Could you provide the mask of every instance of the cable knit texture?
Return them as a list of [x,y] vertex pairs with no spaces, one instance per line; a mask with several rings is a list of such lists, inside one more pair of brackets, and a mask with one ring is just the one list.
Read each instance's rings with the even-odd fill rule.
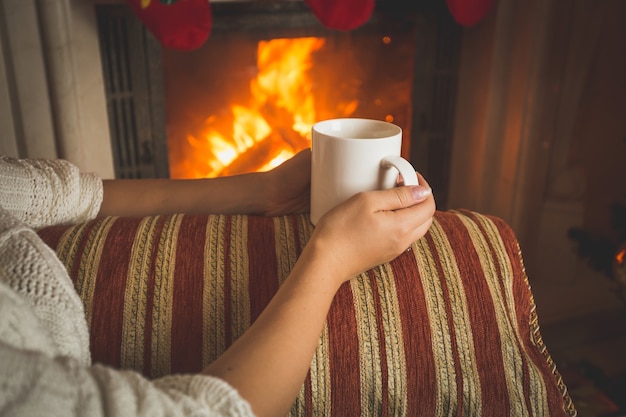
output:
[[49,225],[75,223],[93,219],[98,212],[102,199],[102,181],[94,175],[80,173],[76,167],[66,161],[24,160],[0,157],[0,415],[39,416],[221,416],[253,416],[248,403],[240,397],[234,389],[219,379],[196,375],[174,375],[151,381],[134,372],[117,370],[99,365],[91,365],[88,330],[83,306],[64,267],[56,255],[37,235],[33,229]]
[[0,195],[0,206],[32,228],[38,228],[55,224],[79,223],[94,218],[98,213],[102,200],[102,184],[100,179],[92,174],[81,174],[77,167],[66,161],[60,160],[23,160],[6,157],[0,157],[0,180],[2,188]]

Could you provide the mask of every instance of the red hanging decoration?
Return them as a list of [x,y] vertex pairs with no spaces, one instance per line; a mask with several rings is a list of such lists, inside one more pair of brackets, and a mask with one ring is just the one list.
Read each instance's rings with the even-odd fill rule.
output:
[[476,24],[485,17],[494,4],[495,0],[446,0],[446,4],[449,11],[458,24],[468,27]]
[[368,21],[374,9],[375,0],[305,0],[306,3],[324,26],[331,29],[341,30],[345,31],[355,29]]
[[[126,0],[129,6],[137,16],[163,46],[174,49],[187,50],[198,48],[207,40],[211,29],[212,20],[211,9],[208,0]],[[304,0],[321,23],[327,28],[346,31],[354,29],[366,23],[370,18],[375,6],[375,0]]]
[[212,21],[211,9],[208,0],[127,0],[128,5],[144,24],[163,46],[174,49],[189,50],[200,47],[208,38],[211,29]]

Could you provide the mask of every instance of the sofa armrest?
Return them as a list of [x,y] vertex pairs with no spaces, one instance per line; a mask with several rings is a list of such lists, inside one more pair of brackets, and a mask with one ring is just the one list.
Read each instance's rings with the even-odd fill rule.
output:
[[[437,212],[431,230],[408,251],[391,262],[368,271],[342,286],[334,300],[309,373],[290,415],[354,415],[371,416],[386,415],[433,416],[456,415],[571,416],[577,414],[565,386],[541,338],[534,302],[515,235],[502,220],[468,211]],[[170,373],[198,372],[219,355],[251,325],[288,274],[313,230],[306,215],[280,217],[171,215],[142,218],[105,218],[74,226],[48,227],[38,233],[56,252],[66,266],[83,301],[91,333],[92,356],[94,361],[120,368],[133,369],[151,378]]]

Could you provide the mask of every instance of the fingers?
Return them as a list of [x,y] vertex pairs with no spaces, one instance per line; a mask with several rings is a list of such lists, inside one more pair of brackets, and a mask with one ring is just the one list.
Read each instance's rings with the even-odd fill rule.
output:
[[425,182],[424,184],[420,183],[420,185],[414,186],[407,186],[395,187],[391,189],[372,192],[369,197],[373,199],[372,203],[376,206],[374,211],[392,211],[407,208],[426,200],[433,194],[431,189]]
[[296,169],[300,170],[300,169],[304,170],[308,168],[310,171],[311,157],[311,149],[307,148],[297,153],[297,154],[283,164],[288,164],[297,167]]
[[436,210],[436,206],[432,191],[426,180],[418,173],[419,186],[404,186],[382,191],[378,203],[386,207],[381,214],[382,214],[399,227],[403,232],[399,234],[410,243],[419,239],[427,232],[432,223],[432,219]]
[[[409,233],[407,237],[410,244],[420,239],[427,233],[431,226],[433,221],[433,215],[430,215],[420,222],[419,221],[419,225],[413,229],[411,233]],[[433,212],[434,215],[434,209]]]
[[318,222],[311,240],[323,243],[312,245],[318,250],[322,250],[338,263],[334,266],[342,279],[347,279],[369,268],[395,258],[414,242],[426,234],[431,225],[436,208],[432,192],[426,181],[421,177],[421,186],[406,186],[385,190],[366,192],[358,194],[326,213]]
[[419,185],[411,186],[399,186],[389,189],[366,192],[355,195],[349,200],[360,200],[362,204],[366,204],[366,210],[370,212],[394,212],[400,210],[409,208],[429,200],[433,210],[425,210],[428,212],[432,211],[434,213],[435,208],[432,190],[425,179],[418,173]]
[[418,179],[418,183],[427,187],[430,187],[426,179],[418,172],[416,172]]
[[366,202],[368,211],[382,215],[386,220],[402,231],[400,235],[405,236],[411,240],[416,240],[422,237],[426,232],[430,226],[436,210],[436,206],[432,191],[428,183],[422,176],[418,174],[420,186],[402,186],[386,190],[374,191],[361,196]]
[[272,170],[266,173],[266,190],[263,195],[264,206],[263,215],[272,216],[305,212],[309,210],[310,202],[311,149],[304,149],[291,158]]
[[294,176],[301,177],[305,176],[306,178],[310,178],[311,152],[310,147],[301,151],[275,168],[270,171],[271,174],[275,176],[277,181],[291,180],[289,179]]

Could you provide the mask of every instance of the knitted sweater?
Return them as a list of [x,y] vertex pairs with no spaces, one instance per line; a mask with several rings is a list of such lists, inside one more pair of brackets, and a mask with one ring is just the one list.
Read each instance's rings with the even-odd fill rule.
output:
[[34,229],[50,225],[86,221],[97,216],[102,199],[102,181],[94,175],[79,173],[76,167],[66,161],[56,160],[22,160],[0,157],[0,415],[5,416],[221,416],[252,416],[249,404],[228,384],[216,378],[200,375],[173,375],[150,381],[135,372],[116,370],[91,363],[89,352],[89,335],[82,304],[64,267],[51,249],[37,236]]

